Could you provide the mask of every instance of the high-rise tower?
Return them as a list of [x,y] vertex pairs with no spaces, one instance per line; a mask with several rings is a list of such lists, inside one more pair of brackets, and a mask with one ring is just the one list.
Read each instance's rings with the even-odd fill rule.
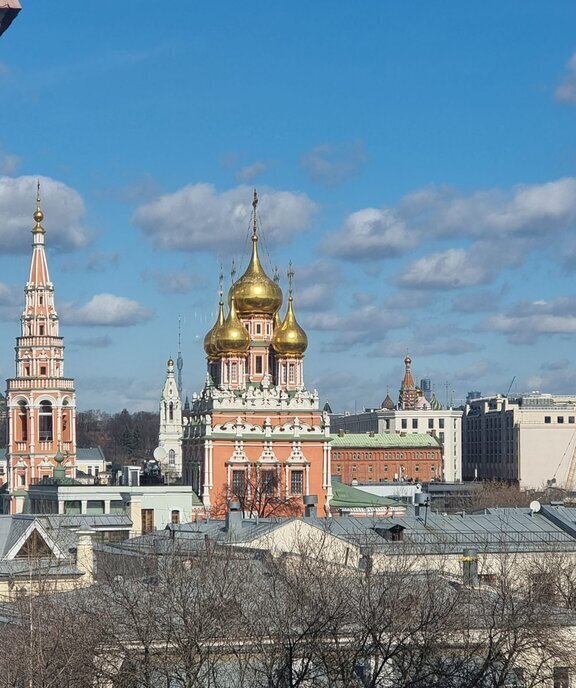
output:
[[304,384],[303,360],[307,345],[307,338],[294,313],[292,288],[293,270],[289,269],[289,299],[284,319],[280,317],[283,295],[277,281],[268,277],[260,261],[257,211],[258,199],[254,191],[252,223],[252,253],[248,267],[241,277],[232,283],[228,296],[228,311],[226,315],[221,282],[218,318],[204,340],[208,369],[207,382],[201,394],[193,396],[189,421],[185,428],[185,478],[201,496],[207,510],[218,510],[231,496],[239,500],[245,513],[262,515],[279,514],[288,509],[297,514],[315,495],[324,513],[328,513],[331,492],[329,415],[320,411],[317,391],[307,391]]
[[68,477],[75,478],[76,440],[76,405],[73,379],[64,377],[64,341],[59,335],[59,321],[54,302],[54,286],[50,280],[44,245],[45,231],[41,223],[44,217],[40,207],[40,196],[38,183],[37,208],[34,214],[35,226],[32,230],[33,246],[30,273],[25,288],[25,304],[21,320],[21,333],[16,342],[16,377],[7,380],[8,432],[8,494],[11,514],[22,511],[28,487],[34,481],[51,476],[57,464],[56,454]]

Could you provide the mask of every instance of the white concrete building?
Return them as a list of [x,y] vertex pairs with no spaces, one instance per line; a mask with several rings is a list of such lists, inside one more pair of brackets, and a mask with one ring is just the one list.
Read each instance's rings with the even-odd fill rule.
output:
[[518,482],[522,488],[540,488],[549,484],[573,490],[576,485],[576,395],[558,396],[536,392],[511,397],[499,395],[472,400],[466,406],[463,424],[463,479],[494,479]]
[[174,373],[174,361],[170,358],[167,363],[167,372],[160,403],[159,447],[165,450],[165,457],[159,459],[162,467],[162,473],[170,479],[176,479],[182,475],[182,434],[183,434],[181,401]]
[[133,523],[130,536],[165,528],[169,523],[184,523],[192,521],[200,514],[205,513],[201,503],[191,486],[169,485],[122,485],[118,486],[96,485],[77,485],[48,483],[32,485],[29,492],[29,509],[32,514],[58,514],[70,516],[87,515],[93,516],[104,515],[128,515]]
[[457,482],[462,480],[462,441],[461,432],[463,411],[456,409],[443,409],[421,408],[406,410],[379,408],[381,409],[368,409],[362,413],[343,415],[335,414],[331,415],[331,429],[333,433],[342,430],[349,433],[366,433],[370,432],[379,433],[393,432],[402,433],[430,433],[438,438],[443,448],[443,480],[450,482]]

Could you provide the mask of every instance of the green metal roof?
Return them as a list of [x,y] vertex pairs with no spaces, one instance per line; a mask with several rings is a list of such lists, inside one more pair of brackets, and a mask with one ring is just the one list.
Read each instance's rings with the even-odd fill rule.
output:
[[345,484],[339,481],[334,480],[332,484],[333,496],[330,502],[331,508],[363,508],[386,507],[398,507],[398,502],[392,499],[375,495]]
[[372,435],[367,433],[346,433],[342,436],[335,434],[331,434],[333,448],[371,448],[376,449],[381,448],[438,447],[439,443],[437,439],[430,435],[422,433],[407,433],[404,435],[392,433],[373,433]]

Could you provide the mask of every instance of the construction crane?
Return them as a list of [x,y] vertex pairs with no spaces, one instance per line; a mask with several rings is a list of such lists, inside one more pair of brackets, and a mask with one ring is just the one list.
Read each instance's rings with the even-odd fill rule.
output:
[[516,376],[514,376],[511,381],[505,396],[507,396],[509,395],[516,378]]

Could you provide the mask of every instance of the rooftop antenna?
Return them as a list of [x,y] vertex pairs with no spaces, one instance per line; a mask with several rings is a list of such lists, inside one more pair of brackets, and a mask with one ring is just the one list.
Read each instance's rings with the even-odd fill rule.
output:
[[177,375],[177,386],[180,402],[182,398],[183,384],[182,378],[183,360],[181,353],[181,315],[178,318],[178,345],[177,368],[178,372]]

